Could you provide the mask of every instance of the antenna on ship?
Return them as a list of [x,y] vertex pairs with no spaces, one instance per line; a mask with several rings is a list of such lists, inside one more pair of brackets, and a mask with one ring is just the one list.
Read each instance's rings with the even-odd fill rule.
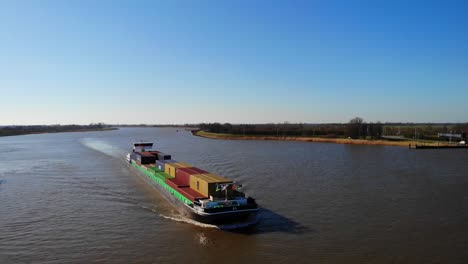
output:
[[228,199],[227,191],[228,187],[232,184],[226,183],[228,184],[218,184],[217,182],[216,187],[216,191],[222,190],[220,191],[225,191],[225,201],[229,200]]

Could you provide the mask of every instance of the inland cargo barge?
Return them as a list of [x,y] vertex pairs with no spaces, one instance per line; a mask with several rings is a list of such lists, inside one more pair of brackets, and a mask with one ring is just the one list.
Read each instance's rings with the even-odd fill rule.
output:
[[127,160],[131,166],[138,170],[139,174],[150,184],[156,188],[180,213],[189,218],[199,222],[218,225],[235,223],[240,226],[248,226],[256,223],[257,219],[258,208],[257,204],[253,198],[247,196],[241,191],[242,187],[231,180],[195,167],[183,162],[178,162],[172,159],[172,156],[153,149],[153,143],[149,142],[139,142],[133,144],[133,149],[131,153],[127,154]]

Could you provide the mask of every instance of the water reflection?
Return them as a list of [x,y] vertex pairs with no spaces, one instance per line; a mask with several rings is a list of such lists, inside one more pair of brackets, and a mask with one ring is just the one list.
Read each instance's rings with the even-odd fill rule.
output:
[[257,224],[245,228],[230,230],[231,232],[247,234],[253,235],[257,234],[272,233],[279,232],[284,233],[299,234],[303,234],[309,232],[314,232],[314,230],[292,219],[275,212],[266,208],[261,208],[258,215],[259,219]]

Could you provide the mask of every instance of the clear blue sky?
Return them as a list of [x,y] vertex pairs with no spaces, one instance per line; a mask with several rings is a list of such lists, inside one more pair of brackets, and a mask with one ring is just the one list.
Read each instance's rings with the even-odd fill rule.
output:
[[0,125],[17,124],[85,124],[93,122],[120,123],[189,123],[217,121],[239,123],[294,122],[345,122],[357,115],[368,121],[437,122],[468,122],[468,1],[364,1],[170,1],[5,1],[0,2]]

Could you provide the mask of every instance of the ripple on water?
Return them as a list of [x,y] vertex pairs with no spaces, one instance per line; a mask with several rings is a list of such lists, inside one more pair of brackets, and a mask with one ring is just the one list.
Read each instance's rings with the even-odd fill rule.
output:
[[[182,135],[171,129],[149,128],[124,128],[119,131],[59,134],[2,139],[1,146],[19,147],[0,153],[2,162],[0,169],[0,263],[79,263],[83,262],[138,263],[177,263],[190,262],[209,263],[230,262],[286,263],[343,262],[354,263],[389,262],[388,252],[401,257],[401,262],[434,262],[449,263],[466,262],[467,226],[468,211],[466,195],[468,165],[457,151],[409,151],[405,148],[390,148],[265,141],[217,141]],[[142,179],[122,165],[127,148],[135,138],[157,139],[163,151],[176,154],[175,159],[186,160],[204,169],[239,180],[248,188],[248,195],[253,195],[264,209],[259,214],[262,219],[255,228],[244,233],[218,231],[226,227],[202,224],[182,216]]]

